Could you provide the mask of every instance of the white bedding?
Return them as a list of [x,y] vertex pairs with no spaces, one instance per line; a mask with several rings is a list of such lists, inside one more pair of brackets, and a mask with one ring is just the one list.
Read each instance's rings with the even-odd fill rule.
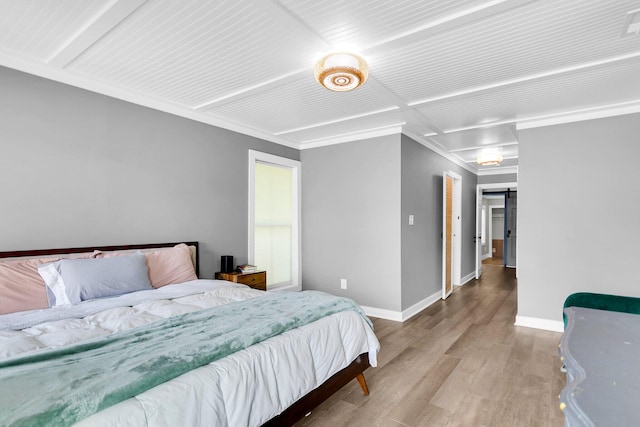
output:
[[[173,426],[177,425],[204,426],[257,426],[267,421],[349,364],[361,353],[369,353],[370,365],[375,366],[379,343],[366,321],[357,313],[348,311],[339,313],[285,333],[194,370],[85,419],[78,426]],[[259,297],[265,293],[225,281],[200,280],[101,300],[89,301],[75,306],[0,316],[0,360],[34,353],[46,348],[56,348],[150,323],[160,319],[240,300]]]

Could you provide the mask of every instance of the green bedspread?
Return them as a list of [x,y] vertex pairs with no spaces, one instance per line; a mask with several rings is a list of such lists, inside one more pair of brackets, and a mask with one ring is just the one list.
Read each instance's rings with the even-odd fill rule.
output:
[[361,309],[350,300],[312,291],[268,293],[259,297],[166,319],[141,327],[67,347],[0,362],[0,424],[22,426],[60,426],[69,425],[105,408],[134,396],[182,374],[274,336],[335,313],[347,310],[357,311],[366,319]]

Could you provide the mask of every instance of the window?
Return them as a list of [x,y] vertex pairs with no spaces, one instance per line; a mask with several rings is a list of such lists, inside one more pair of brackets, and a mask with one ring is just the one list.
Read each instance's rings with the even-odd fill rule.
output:
[[249,150],[249,263],[267,271],[267,289],[300,288],[300,238],[299,225],[300,209],[299,204],[300,196],[300,162],[251,150]]

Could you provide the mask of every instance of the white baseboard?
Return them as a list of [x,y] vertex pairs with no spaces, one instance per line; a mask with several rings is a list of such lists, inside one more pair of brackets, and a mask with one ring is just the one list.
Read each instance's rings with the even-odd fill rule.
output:
[[373,307],[361,306],[367,316],[385,319],[395,321],[402,322],[402,314],[401,312],[377,308]]
[[375,317],[395,321],[403,322],[409,319],[431,305],[441,299],[442,293],[439,291],[401,312],[371,307],[361,306],[367,316]]
[[488,254],[483,254],[482,256],[482,260],[490,258],[492,258],[492,254],[490,253],[486,253]]
[[520,326],[552,331],[557,332],[564,332],[564,323],[561,321],[556,321],[552,320],[521,316],[516,315],[515,326]]
[[426,298],[410,307],[402,312],[402,321],[407,320],[420,312],[431,305],[438,301],[442,298],[442,291],[439,291]]
[[461,278],[461,286],[476,278],[475,277],[475,271]]

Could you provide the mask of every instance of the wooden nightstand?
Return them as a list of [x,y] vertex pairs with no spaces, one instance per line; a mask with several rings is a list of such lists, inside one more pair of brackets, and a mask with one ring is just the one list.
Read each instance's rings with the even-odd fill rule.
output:
[[260,290],[266,291],[266,271],[255,271],[257,272],[245,273],[233,272],[229,273],[215,272],[215,278],[221,280],[227,280],[232,282],[239,283],[247,285],[252,288]]

